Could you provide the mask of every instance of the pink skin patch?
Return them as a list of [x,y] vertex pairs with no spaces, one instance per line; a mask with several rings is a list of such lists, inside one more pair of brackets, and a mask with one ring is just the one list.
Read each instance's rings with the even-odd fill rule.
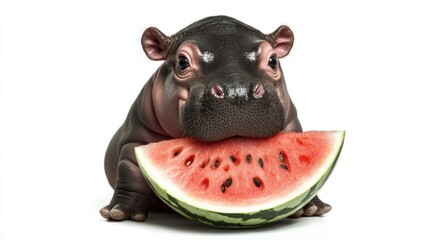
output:
[[188,94],[189,94],[188,90],[184,89],[180,90],[178,96],[179,98],[178,102],[179,116],[183,115],[182,114],[182,112],[185,106],[186,102],[188,98]]
[[[183,108],[186,103],[186,102],[188,98],[188,91],[183,91],[182,90],[183,94],[179,94],[179,99],[178,103],[179,105],[179,109]],[[183,95],[187,94],[186,95],[186,96]]]
[[[175,74],[176,79],[181,82],[184,81],[191,79],[195,72],[199,70],[200,69],[199,62],[199,58],[201,54],[200,51],[196,45],[190,42],[184,42],[184,43],[180,45],[177,51],[176,60],[176,67],[174,72]],[[189,66],[183,70],[179,69],[178,64],[179,60],[178,62],[179,57],[184,57],[188,60],[189,64]]]
[[279,68],[275,69],[272,69],[272,68],[268,66],[269,59],[273,56],[281,56],[281,52],[274,49],[273,48],[268,42],[263,41],[260,45],[261,52],[260,55],[260,68],[263,70],[275,80],[277,81],[281,79],[281,72]]
[[[192,80],[194,73],[198,71],[200,67],[199,63],[199,59],[201,55],[200,51],[196,45],[191,42],[183,42],[179,47],[177,51],[176,58],[176,65],[174,69],[174,73],[175,79],[178,84],[182,86],[178,93],[178,103],[179,115],[184,107],[188,98],[190,85],[189,80]],[[186,68],[181,70],[178,66],[178,62],[179,57],[185,57],[190,65]]]

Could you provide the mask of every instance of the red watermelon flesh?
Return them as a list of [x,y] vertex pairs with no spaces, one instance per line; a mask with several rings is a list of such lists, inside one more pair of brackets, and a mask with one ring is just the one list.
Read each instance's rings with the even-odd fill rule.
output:
[[308,188],[320,179],[321,171],[326,171],[327,166],[323,167],[324,164],[333,164],[325,159],[332,158],[332,152],[338,153],[338,143],[338,132],[315,131],[302,133],[281,133],[266,139],[253,139],[238,137],[226,139],[218,142],[208,143],[200,142],[189,138],[175,139],[146,145],[136,149],[140,164],[144,169],[146,177],[156,181],[158,185],[165,189],[175,197],[196,203],[204,208],[219,211],[232,212],[239,207],[241,213],[247,206],[250,211],[253,206],[276,206],[276,199],[282,199],[286,196],[296,196],[301,189]]

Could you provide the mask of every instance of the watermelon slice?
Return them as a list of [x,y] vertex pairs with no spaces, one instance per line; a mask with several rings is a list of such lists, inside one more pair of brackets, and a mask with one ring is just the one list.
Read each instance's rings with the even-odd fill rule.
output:
[[218,227],[255,227],[279,220],[292,214],[311,200],[322,186],[333,168],[342,148],[345,132],[339,131],[314,131],[301,133],[281,133],[266,139],[254,139],[238,137],[226,139],[218,142],[206,143],[188,138],[174,139],[140,146],[135,149],[139,165],[145,177],[157,195],[168,205],[176,211],[185,216],[196,221]]

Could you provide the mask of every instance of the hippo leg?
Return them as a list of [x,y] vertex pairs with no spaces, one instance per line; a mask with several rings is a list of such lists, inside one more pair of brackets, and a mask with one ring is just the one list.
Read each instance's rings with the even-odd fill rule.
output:
[[[118,220],[116,221],[127,220],[142,221],[146,220],[150,206],[154,198],[154,194],[150,187],[145,180],[134,157],[130,157],[133,159],[121,158],[117,166],[117,173],[116,184],[114,188],[114,194],[109,205],[106,206],[100,210],[100,214],[105,218],[109,220]],[[134,144],[124,147],[127,148],[124,152],[128,153],[133,150]],[[120,154],[125,156],[130,154]]]
[[303,216],[320,216],[324,214],[329,212],[332,208],[330,205],[325,203],[320,200],[318,196],[316,196],[307,204],[292,215],[289,217],[291,217],[295,218]]

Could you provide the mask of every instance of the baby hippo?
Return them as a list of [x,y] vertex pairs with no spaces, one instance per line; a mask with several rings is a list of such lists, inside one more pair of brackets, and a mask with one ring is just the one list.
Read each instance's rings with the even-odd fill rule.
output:
[[[167,36],[156,28],[150,27],[144,31],[141,41],[145,53],[150,59],[163,61],[161,65],[149,79],[134,102],[125,121],[113,137],[107,149],[105,157],[105,170],[109,183],[114,189],[114,194],[109,204],[100,210],[102,217],[111,220],[124,220],[145,221],[149,211],[166,208],[151,189],[140,171],[134,152],[134,147],[144,144],[175,138],[190,137],[203,141],[211,142],[235,136],[258,138],[270,136],[282,131],[302,131],[295,107],[292,102],[287,90],[279,59],[285,57],[291,50],[294,39],[292,31],[286,26],[282,25],[270,34],[263,34],[258,30],[235,19],[225,16],[215,16],[199,20],[171,36]],[[292,216],[318,216],[330,212],[331,206],[323,203],[317,196],[310,202]]]

